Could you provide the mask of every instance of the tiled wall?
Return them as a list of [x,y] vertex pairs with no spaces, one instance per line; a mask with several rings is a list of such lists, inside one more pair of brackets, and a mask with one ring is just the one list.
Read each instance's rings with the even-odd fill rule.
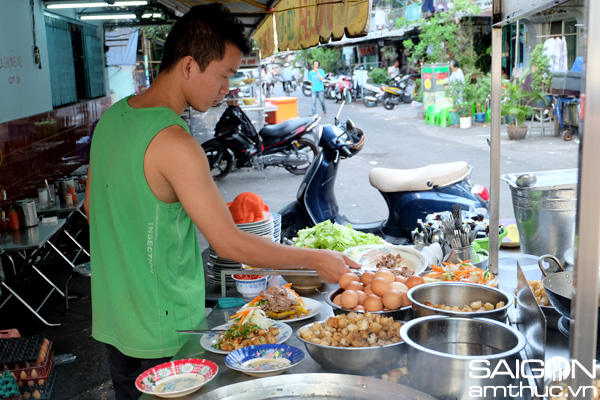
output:
[[89,160],[89,147],[80,141],[90,135],[90,127],[111,104],[110,97],[103,97],[37,115],[0,124],[0,149],[1,153],[0,170],[0,184],[7,192],[7,203],[20,199],[37,197],[37,187],[44,187],[44,179],[53,182],[59,178],[70,174]]

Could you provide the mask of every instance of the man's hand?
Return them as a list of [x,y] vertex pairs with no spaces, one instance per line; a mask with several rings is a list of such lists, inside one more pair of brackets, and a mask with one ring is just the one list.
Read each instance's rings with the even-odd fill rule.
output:
[[344,254],[340,252],[328,250],[315,250],[319,253],[315,255],[316,264],[315,262],[315,269],[321,278],[328,283],[337,283],[341,275],[345,273],[351,272],[348,267],[356,269],[361,268],[361,264],[354,261],[349,258]]

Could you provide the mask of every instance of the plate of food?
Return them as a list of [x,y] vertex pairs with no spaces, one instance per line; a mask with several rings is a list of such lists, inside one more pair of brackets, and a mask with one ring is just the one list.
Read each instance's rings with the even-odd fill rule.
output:
[[314,317],[322,310],[322,304],[318,301],[308,298],[299,296],[295,291],[290,288],[291,284],[287,284],[282,286],[274,285],[267,290],[261,292],[259,296],[252,300],[242,307],[242,310],[253,307],[258,307],[264,311],[267,317],[284,322],[291,322],[303,320]]
[[228,354],[232,351],[251,345],[268,344],[281,344],[291,337],[292,333],[292,329],[288,324],[267,318],[263,311],[256,307],[242,310],[232,317],[240,319],[235,322],[229,323],[212,328],[214,330],[226,330],[222,333],[211,333],[202,336],[200,343],[203,348],[214,353],[223,354]]
[[401,275],[406,277],[419,274],[425,270],[427,266],[427,258],[420,252],[411,247],[386,244],[380,244],[378,245],[366,245],[353,247],[343,251],[348,257],[362,265],[361,271],[376,271],[383,266],[393,271],[395,275]]
[[139,391],[159,397],[170,398],[180,397],[191,393],[199,389],[215,377],[218,371],[218,367],[214,362],[203,359],[183,359],[168,362],[161,364],[147,370],[143,373],[139,375],[135,382],[136,387]]
[[264,377],[277,375],[301,362],[304,358],[304,352],[296,347],[290,346],[283,344],[265,344],[267,345],[250,346],[239,349],[232,352],[225,358],[225,364],[230,368],[244,373],[251,376],[260,377]]
[[423,275],[426,283],[441,282],[463,282],[480,284],[493,287],[497,287],[499,282],[498,277],[493,274],[487,269],[484,270],[477,267],[468,261],[457,263],[452,263],[444,262],[439,266],[432,266],[432,269]]

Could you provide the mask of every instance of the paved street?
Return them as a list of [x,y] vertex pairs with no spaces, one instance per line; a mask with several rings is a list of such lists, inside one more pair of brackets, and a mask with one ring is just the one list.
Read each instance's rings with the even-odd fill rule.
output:
[[[390,168],[413,168],[435,163],[464,160],[473,166],[473,182],[484,184],[489,188],[490,150],[486,140],[490,134],[490,125],[463,129],[451,127],[443,128],[425,125],[423,120],[417,117],[418,110],[406,104],[389,111],[382,107],[368,108],[361,103],[354,103],[344,106],[340,119],[351,118],[357,126],[363,129],[366,135],[365,147],[358,155],[341,163],[336,183],[336,193],[341,211],[353,221],[363,222],[387,218],[387,209],[385,203],[377,190],[370,186],[368,178],[369,171],[375,166]],[[571,168],[577,168],[579,146],[576,140],[568,142],[559,137],[554,137],[547,131],[545,137],[536,129],[523,141],[509,141],[503,125],[501,144],[501,174]],[[259,194],[273,210],[278,210],[295,198],[302,176],[295,176],[280,168],[270,168],[267,172],[260,170],[235,170],[217,184],[225,201],[232,201],[240,192],[249,191]],[[514,218],[510,191],[506,183],[500,182],[500,219]],[[297,90],[299,116],[309,116],[311,112],[311,99]],[[332,100],[326,100],[327,115],[320,123],[332,123],[340,105]],[[199,141],[203,142],[212,137],[213,132],[194,128],[194,133]],[[278,85],[275,96],[284,95]],[[196,121],[200,116],[194,116],[192,120]],[[320,103],[317,108],[321,116]]]

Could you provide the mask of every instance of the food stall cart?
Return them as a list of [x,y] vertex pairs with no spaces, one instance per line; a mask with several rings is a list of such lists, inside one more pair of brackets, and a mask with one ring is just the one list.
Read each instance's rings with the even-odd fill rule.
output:
[[[600,168],[600,159],[595,155],[600,149],[600,139],[591,132],[593,126],[600,126],[599,115],[592,111],[600,106],[600,96],[592,90],[587,90],[585,130],[590,134],[585,135],[586,146],[581,146],[581,160],[579,174],[578,240],[571,314],[573,320],[570,325],[569,346],[566,338],[557,331],[544,331],[545,361],[557,356],[577,361],[589,370],[593,370],[596,353],[596,331],[598,315],[597,302],[588,300],[598,298],[598,283],[600,258],[600,209],[596,203],[600,193],[600,188],[594,184],[594,175]],[[534,0],[526,5],[518,0],[494,0],[492,39],[493,46],[492,69],[492,110],[490,174],[490,226],[499,226],[500,146],[501,53],[502,26],[514,20],[564,2],[555,0]],[[221,394],[238,383],[255,379],[229,369],[224,364],[225,356],[212,353],[201,346],[199,337],[191,336],[174,359],[190,357],[210,359],[219,366],[219,375],[187,399],[211,398],[211,391],[218,390]],[[298,374],[298,382],[309,374],[323,374],[323,382],[330,380],[329,373],[308,356],[301,363],[281,377],[281,382],[289,382]],[[216,307],[199,329],[210,329],[227,322],[234,311]],[[325,306],[324,296],[338,286],[327,285],[308,297],[323,302],[323,309],[313,318],[319,322],[334,314],[332,309]],[[497,231],[490,235],[490,271],[498,273],[498,259],[499,239]],[[574,387],[591,386],[591,378],[585,374],[574,374],[570,385]],[[587,71],[595,71],[600,65],[600,55],[588,50]],[[298,328],[305,324],[301,321],[290,323],[294,332],[286,343],[303,349],[303,345],[294,335]],[[593,22],[595,16],[600,16],[600,3],[588,1],[587,19]],[[588,24],[588,44],[595,43],[596,38],[600,39],[600,27]],[[587,75],[586,88],[595,88],[598,78]],[[523,353],[522,360],[527,359],[528,355]],[[514,324],[514,313],[509,319]],[[536,339],[528,335],[527,340]],[[586,279],[576,279],[582,275]],[[579,398],[584,398],[582,391]]]

